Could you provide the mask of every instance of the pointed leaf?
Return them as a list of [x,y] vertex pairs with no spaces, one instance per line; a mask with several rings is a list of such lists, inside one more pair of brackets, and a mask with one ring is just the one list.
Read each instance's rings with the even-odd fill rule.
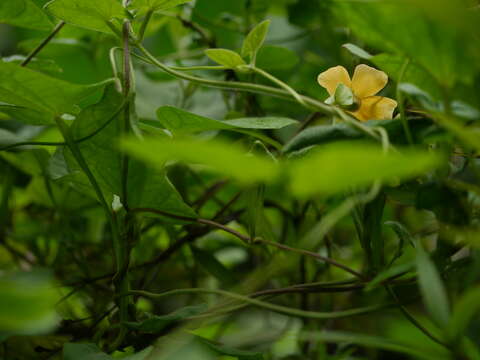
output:
[[446,329],[450,319],[450,312],[449,303],[446,291],[440,276],[434,264],[422,247],[418,247],[417,258],[417,266],[420,289],[425,305],[433,319],[439,327]]
[[254,63],[257,53],[264,43],[267,34],[269,29],[270,24],[270,20],[265,20],[252,29],[246,38],[243,44],[242,51],[242,57],[250,56],[250,57]]
[[132,0],[130,7],[138,10],[142,13],[150,11],[161,11],[170,9],[177,6],[191,2],[193,0]]
[[234,69],[242,65],[246,65],[245,61],[241,58],[239,54],[231,50],[225,49],[209,49],[205,51],[205,52],[208,57],[212,60],[219,64],[229,68]]

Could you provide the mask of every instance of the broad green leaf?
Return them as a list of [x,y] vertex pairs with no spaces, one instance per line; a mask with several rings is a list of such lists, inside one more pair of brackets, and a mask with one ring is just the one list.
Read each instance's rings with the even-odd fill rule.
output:
[[292,162],[289,170],[291,177],[291,188],[295,195],[303,197],[318,194],[326,196],[369,185],[376,181],[390,181],[398,179],[408,179],[422,174],[439,166],[442,159],[437,155],[423,151],[407,149],[401,152],[391,152],[384,154],[381,147],[366,143],[344,142],[319,147],[303,158]]
[[264,45],[258,52],[256,62],[256,66],[262,69],[270,71],[281,70],[286,70],[290,69],[294,67],[298,64],[300,60],[297,54],[291,50],[284,47],[269,45]]
[[0,2],[0,24],[3,23],[21,27],[39,30],[48,30],[52,28],[52,23],[46,14],[31,0],[4,0]]
[[244,41],[241,53],[243,57],[250,57],[252,63],[255,63],[257,53],[264,43],[269,29],[270,24],[270,20],[265,20],[253,28],[247,36]]
[[341,21],[346,24],[362,39],[368,44],[387,51],[406,56],[425,69],[441,84],[450,88],[458,80],[467,83],[471,83],[473,75],[478,67],[478,51],[475,47],[474,33],[459,32],[455,27],[445,26],[443,22],[434,19],[428,16],[428,13],[417,7],[407,0],[392,1],[357,2],[335,1],[335,9]]
[[188,318],[202,313],[206,311],[208,307],[206,304],[202,304],[198,305],[187,306],[182,308],[170,314],[160,316],[154,315],[145,320],[136,323],[134,322],[129,322],[125,324],[130,328],[144,333],[157,333],[166,327],[170,325],[178,322]]
[[231,50],[225,49],[209,49],[205,51],[205,52],[208,57],[212,60],[219,64],[229,68],[234,69],[239,66],[246,65],[245,61],[241,58],[239,54]]
[[267,158],[258,156],[247,155],[245,150],[241,147],[233,143],[228,143],[218,140],[210,140],[207,142],[203,142],[193,139],[187,139],[184,138],[176,140],[156,139],[147,139],[143,141],[132,139],[126,139],[122,144],[124,150],[139,159],[143,160],[156,166],[162,168],[167,160],[178,160],[188,163],[205,165],[214,171],[221,174],[232,178],[244,185],[252,184],[258,182],[271,182],[275,180],[279,173],[279,168]]
[[29,273],[18,273],[10,275],[4,274],[0,274],[0,333],[4,332],[14,334],[33,334],[51,330],[57,324],[57,317],[55,309],[55,305],[58,298],[51,278],[48,274],[38,271],[33,271]]
[[0,101],[15,106],[11,108],[11,113],[15,113],[17,110],[21,111],[21,120],[33,124],[49,124],[54,123],[54,116],[60,116],[66,113],[73,114],[78,111],[75,105],[80,103],[84,99],[95,92],[106,84],[105,82],[91,85],[81,85],[69,83],[17,65],[0,61]]
[[[123,103],[123,96],[116,91],[113,85],[106,89],[104,97],[100,102],[85,109],[77,118],[72,126],[72,132],[75,139],[80,139],[90,135],[101,129],[97,134],[86,141],[80,142],[78,146],[90,169],[103,191],[108,203],[112,203],[114,195],[121,195],[121,179],[122,173],[121,156],[114,141],[121,133],[121,122],[118,116],[107,124]],[[166,176],[165,170],[148,168],[142,162],[131,160],[129,166],[129,177],[127,182],[129,195],[128,201],[130,208],[151,208],[186,217],[196,217],[194,211],[184,203],[181,197]],[[76,173],[81,171],[71,153],[67,150],[66,155],[67,162],[71,172]],[[77,176],[76,183],[80,186],[88,189],[90,186],[86,178]]]
[[104,0],[100,1],[94,0],[53,0],[45,6],[46,10],[56,17],[70,24],[96,31],[107,33],[114,33],[108,23],[116,19],[118,20],[115,25],[119,28],[126,16],[125,11],[120,2],[116,0]]
[[417,265],[419,284],[424,303],[432,318],[440,328],[447,329],[450,319],[450,312],[448,296],[440,276],[433,262],[423,248],[418,247],[417,254]]
[[193,0],[132,0],[130,7],[134,9],[137,9],[141,12],[156,11],[161,11],[170,9],[177,6],[191,2]]
[[284,118],[274,118],[270,117],[260,118],[242,118],[220,121],[197,115],[175,107],[169,106],[165,106],[157,109],[157,116],[160,122],[163,126],[174,134],[185,134],[205,131],[216,130],[254,129],[279,129],[297,123],[295,120]]

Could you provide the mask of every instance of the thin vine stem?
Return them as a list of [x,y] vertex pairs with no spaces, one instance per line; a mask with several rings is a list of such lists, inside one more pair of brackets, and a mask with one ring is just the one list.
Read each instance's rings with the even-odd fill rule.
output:
[[247,303],[250,305],[266,309],[281,314],[295,317],[315,319],[331,319],[342,318],[366,314],[387,308],[396,307],[396,304],[387,304],[375,305],[366,307],[347,310],[331,312],[319,312],[296,309],[274,304],[235,293],[223,290],[215,289],[192,288],[188,289],[178,289],[162,293],[155,293],[139,290],[131,290],[125,296],[132,295],[147,297],[153,299],[157,299],[169,296],[185,294],[214,294],[230,298]]
[[32,51],[25,59],[20,65],[20,66],[24,67],[28,65],[34,57],[44,49],[48,44],[60,31],[65,25],[66,24],[64,21],[60,21],[55,27],[49,35],[34,49]]

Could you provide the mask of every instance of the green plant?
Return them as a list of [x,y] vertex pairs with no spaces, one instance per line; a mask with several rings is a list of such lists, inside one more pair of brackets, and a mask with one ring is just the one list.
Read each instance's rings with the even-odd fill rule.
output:
[[[477,0],[434,1],[250,0],[228,1],[198,0],[21,0],[0,3],[0,30],[18,38],[14,44],[0,41],[7,54],[0,65],[0,358],[12,360],[33,359],[391,359],[480,359],[480,340],[476,334],[479,294],[478,160],[480,55]],[[351,80],[345,67],[356,70]]]

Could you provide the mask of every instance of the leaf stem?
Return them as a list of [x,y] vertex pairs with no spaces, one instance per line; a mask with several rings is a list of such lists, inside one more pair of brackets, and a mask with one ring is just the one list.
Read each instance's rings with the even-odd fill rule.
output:
[[402,123],[407,140],[411,146],[414,142],[413,137],[410,129],[406,115],[404,103],[403,95],[401,91],[400,86],[405,76],[408,67],[411,59],[407,58],[401,68],[398,78],[396,89],[396,95]]

